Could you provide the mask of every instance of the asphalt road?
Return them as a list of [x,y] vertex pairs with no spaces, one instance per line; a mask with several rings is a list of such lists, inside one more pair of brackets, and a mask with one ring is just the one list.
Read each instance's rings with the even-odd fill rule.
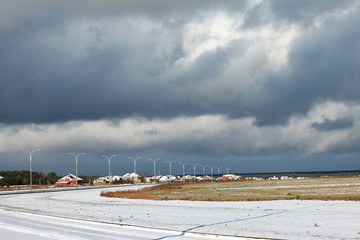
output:
[[[131,240],[150,239],[154,240],[167,239],[178,240],[191,239],[236,239],[232,237],[209,235],[186,233],[157,229],[136,227],[96,222],[70,219],[40,215],[10,211],[0,209],[0,240],[7,240],[17,239],[36,240],[72,239],[76,240],[81,239],[87,240],[98,239],[120,240],[122,239]],[[243,240],[248,238],[239,238]]]

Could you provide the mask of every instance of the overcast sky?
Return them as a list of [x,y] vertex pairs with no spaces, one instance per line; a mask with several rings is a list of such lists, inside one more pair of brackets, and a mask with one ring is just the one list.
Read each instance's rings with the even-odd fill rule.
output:
[[[227,168],[232,172],[268,172],[291,171],[360,170],[360,0],[315,0],[231,1],[185,0],[181,1],[159,0],[101,0],[72,1],[22,0],[0,0],[0,170],[20,170],[29,168],[28,154],[19,150],[41,148],[33,157],[34,171],[56,172],[62,174],[75,171],[75,159],[67,152],[84,153],[79,159],[79,174],[107,175],[107,162],[101,154],[118,154],[112,161],[112,172],[119,175],[133,170],[133,163],[128,156],[141,156],[137,163],[137,172],[153,173],[153,165],[149,158],[161,158],[156,167],[164,174],[169,174],[169,164],[163,161],[198,163]],[[172,167],[174,173],[182,173],[182,166],[175,162]],[[188,165],[187,173],[194,169]]]

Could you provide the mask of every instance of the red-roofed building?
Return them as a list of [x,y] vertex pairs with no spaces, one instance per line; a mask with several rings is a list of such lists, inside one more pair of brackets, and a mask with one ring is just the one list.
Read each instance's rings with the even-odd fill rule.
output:
[[69,174],[60,179],[56,182],[56,186],[62,187],[67,186],[76,186],[76,178],[77,180],[78,185],[79,185],[83,183],[83,179],[80,178],[75,176],[74,175],[69,173]]

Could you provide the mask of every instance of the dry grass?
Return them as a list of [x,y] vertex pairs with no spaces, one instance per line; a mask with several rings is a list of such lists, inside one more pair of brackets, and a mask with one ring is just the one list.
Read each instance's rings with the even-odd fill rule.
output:
[[210,201],[254,201],[277,200],[290,200],[294,199],[309,200],[349,200],[360,201],[360,178],[354,177],[352,178],[317,178],[298,180],[257,181],[216,182],[182,183],[165,184],[139,190],[128,191],[108,192],[102,193],[101,196],[110,197],[137,199],[170,200]]

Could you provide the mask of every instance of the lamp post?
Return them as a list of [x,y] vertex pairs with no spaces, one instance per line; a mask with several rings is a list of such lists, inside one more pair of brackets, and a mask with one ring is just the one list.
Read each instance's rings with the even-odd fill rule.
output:
[[78,175],[77,177],[78,173],[77,166],[78,161],[78,157],[81,155],[83,155],[86,153],[80,153],[76,155],[77,154],[71,153],[70,152],[67,154],[73,155],[75,157],[76,163],[76,187],[78,187]]
[[194,164],[189,164],[193,166],[194,170],[194,183],[195,181],[195,171],[196,165],[200,164],[198,163]]
[[177,162],[174,160],[172,161],[164,161],[168,163],[169,163],[170,171],[170,176],[171,174],[171,169],[172,163]]
[[215,166],[208,166],[211,170],[211,178],[213,178],[213,168],[215,168]]
[[101,155],[104,157],[108,159],[109,171],[109,185],[111,182],[111,177],[110,164],[111,158],[115,157],[117,155],[114,155],[110,156],[110,157],[106,155]]
[[228,175],[229,173],[230,168],[225,168],[227,172]]
[[134,161],[134,173],[136,176],[136,163],[137,159],[140,159],[142,157],[135,157],[137,158],[132,157],[128,157]]
[[204,165],[198,165],[203,168],[203,178],[205,174],[205,169],[207,165],[206,164]]
[[218,172],[218,177],[220,177],[220,169],[223,167],[214,167],[217,168]]
[[183,163],[181,162],[178,163],[181,164],[183,169],[183,177],[185,176],[184,172],[185,174],[184,168],[187,163],[188,165],[188,162]]
[[23,148],[23,149],[20,150],[25,151],[29,153],[30,163],[30,189],[32,192],[32,155],[35,151],[39,151],[41,149],[35,149],[31,151],[28,150]]
[[151,159],[151,158],[148,160],[153,161],[154,171],[154,178],[156,174],[155,166],[156,167],[155,163],[156,165],[156,161],[160,160],[160,158],[156,159]]

